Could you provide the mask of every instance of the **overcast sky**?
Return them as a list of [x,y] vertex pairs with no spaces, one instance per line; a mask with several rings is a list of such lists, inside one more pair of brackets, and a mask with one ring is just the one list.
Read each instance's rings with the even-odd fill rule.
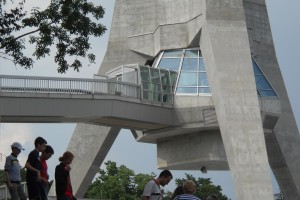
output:
[[[300,94],[298,89],[300,82],[299,78],[300,48],[300,25],[299,21],[300,17],[300,0],[267,0],[267,5],[277,56],[285,82],[298,126],[300,121]],[[19,141],[24,145],[25,149],[20,156],[21,165],[24,165],[28,154],[34,148],[33,141],[38,136],[42,136],[54,147],[55,155],[48,161],[50,175],[53,179],[54,168],[58,163],[58,158],[65,151],[76,124],[16,124],[2,123],[0,126],[0,153],[10,155],[10,145],[15,141]],[[106,159],[116,161],[118,165],[123,164],[137,173],[148,173],[155,172],[157,175],[160,171],[156,169],[156,146],[142,143],[137,143],[134,139],[129,131],[123,129],[112,147]],[[103,37],[94,39],[92,43],[93,49],[97,57],[95,65],[83,68],[80,73],[70,71],[62,75],[57,73],[56,66],[51,58],[44,59],[36,62],[32,70],[24,70],[8,61],[0,60],[0,75],[20,75],[69,77],[77,77],[92,78],[97,72],[106,49],[109,31]],[[211,178],[214,183],[222,186],[224,194],[234,200],[235,198],[231,178],[228,172],[209,172],[206,174],[202,174],[198,171],[173,171],[175,178],[183,177],[185,172],[190,173],[197,177]],[[114,0],[96,0],[106,9],[106,13],[102,21],[109,29],[113,11]],[[45,4],[46,1],[35,0],[31,0],[32,5]],[[173,191],[174,187],[174,181],[165,189]],[[278,186],[274,183],[274,190],[278,192]],[[0,161],[0,168],[3,168],[4,163]]]

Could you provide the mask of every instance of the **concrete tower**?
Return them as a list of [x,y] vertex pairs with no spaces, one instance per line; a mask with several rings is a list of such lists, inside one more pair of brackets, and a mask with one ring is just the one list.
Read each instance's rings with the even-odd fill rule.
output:
[[[157,121],[153,119],[161,108],[150,105],[142,111],[133,106],[130,111],[116,103],[118,111],[105,118],[97,122],[105,126],[82,124],[78,124],[68,147],[77,156],[73,163],[74,189],[79,197],[83,195],[122,127],[131,129],[137,141],[157,144],[157,162],[159,168],[190,170],[200,170],[203,166],[208,170],[231,170],[237,200],[260,199],[269,200],[274,199],[269,169],[270,165],[286,200],[300,200],[300,154],[297,148],[300,144],[299,134],[276,57],[265,2],[264,0],[141,0],[116,0],[107,52],[98,74],[125,81],[122,73],[114,73],[116,67],[135,63],[139,66],[149,65],[150,67],[138,68],[142,94],[143,99],[156,100],[162,104],[168,101],[170,91],[175,94],[171,108],[173,115],[166,115]],[[177,74],[177,78],[169,85],[163,83],[161,75],[166,68]],[[131,116],[131,112],[147,116],[142,120],[138,120]],[[159,78],[155,81],[155,72]],[[166,98],[160,98],[165,94]]]

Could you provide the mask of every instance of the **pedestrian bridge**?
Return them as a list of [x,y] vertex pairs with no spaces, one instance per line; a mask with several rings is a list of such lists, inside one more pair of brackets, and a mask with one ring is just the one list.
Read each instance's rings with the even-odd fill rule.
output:
[[116,126],[138,130],[164,128],[178,125],[179,123],[175,116],[173,106],[173,96],[168,95],[168,99],[164,98],[162,93],[154,98],[148,93],[147,95],[143,94],[140,84],[137,84],[110,79],[104,79],[100,77],[96,77],[93,79],[71,78],[40,77],[28,76],[20,76],[0,75],[0,116],[1,122],[36,123],[83,123],[96,124],[110,126]]

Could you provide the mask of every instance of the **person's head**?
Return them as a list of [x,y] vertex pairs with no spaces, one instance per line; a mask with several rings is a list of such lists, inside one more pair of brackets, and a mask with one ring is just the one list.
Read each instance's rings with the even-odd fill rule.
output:
[[210,195],[205,199],[208,200],[218,200],[218,199],[217,195],[213,194],[211,195]]
[[17,156],[18,155],[20,154],[21,150],[24,150],[22,146],[19,142],[15,142],[11,145],[12,153]]
[[196,185],[194,181],[192,180],[188,180],[184,182],[183,187],[184,193],[189,194],[194,194],[196,191]]
[[42,153],[42,155],[41,155],[43,159],[47,160],[54,154],[54,150],[53,149],[50,145],[46,145],[46,147],[44,151]]
[[35,144],[35,149],[40,152],[43,152],[45,150],[47,143],[47,142],[44,138],[40,137],[38,137],[35,139],[34,146]]
[[71,164],[73,159],[74,159],[74,157],[73,153],[69,152],[71,151],[66,151],[63,155],[62,157],[59,157],[59,161],[63,162],[66,166],[67,165]]
[[176,199],[174,198],[178,195],[184,194],[183,187],[184,186],[177,186],[174,191],[170,199],[171,200]]
[[168,170],[163,170],[160,174],[158,178],[158,181],[161,186],[165,186],[166,185],[170,182],[173,177],[170,171]]

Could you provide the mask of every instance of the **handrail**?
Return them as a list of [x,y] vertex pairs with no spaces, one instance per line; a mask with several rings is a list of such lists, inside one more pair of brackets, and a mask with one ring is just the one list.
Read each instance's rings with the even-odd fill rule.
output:
[[0,75],[0,92],[17,93],[15,92],[38,93],[45,93],[68,94],[72,94],[81,95],[85,94],[94,95],[101,95],[105,94],[122,96],[132,98],[140,99],[140,85],[131,83],[123,82],[118,81],[109,79],[96,79],[74,78],[68,78],[46,77],[22,76]]

